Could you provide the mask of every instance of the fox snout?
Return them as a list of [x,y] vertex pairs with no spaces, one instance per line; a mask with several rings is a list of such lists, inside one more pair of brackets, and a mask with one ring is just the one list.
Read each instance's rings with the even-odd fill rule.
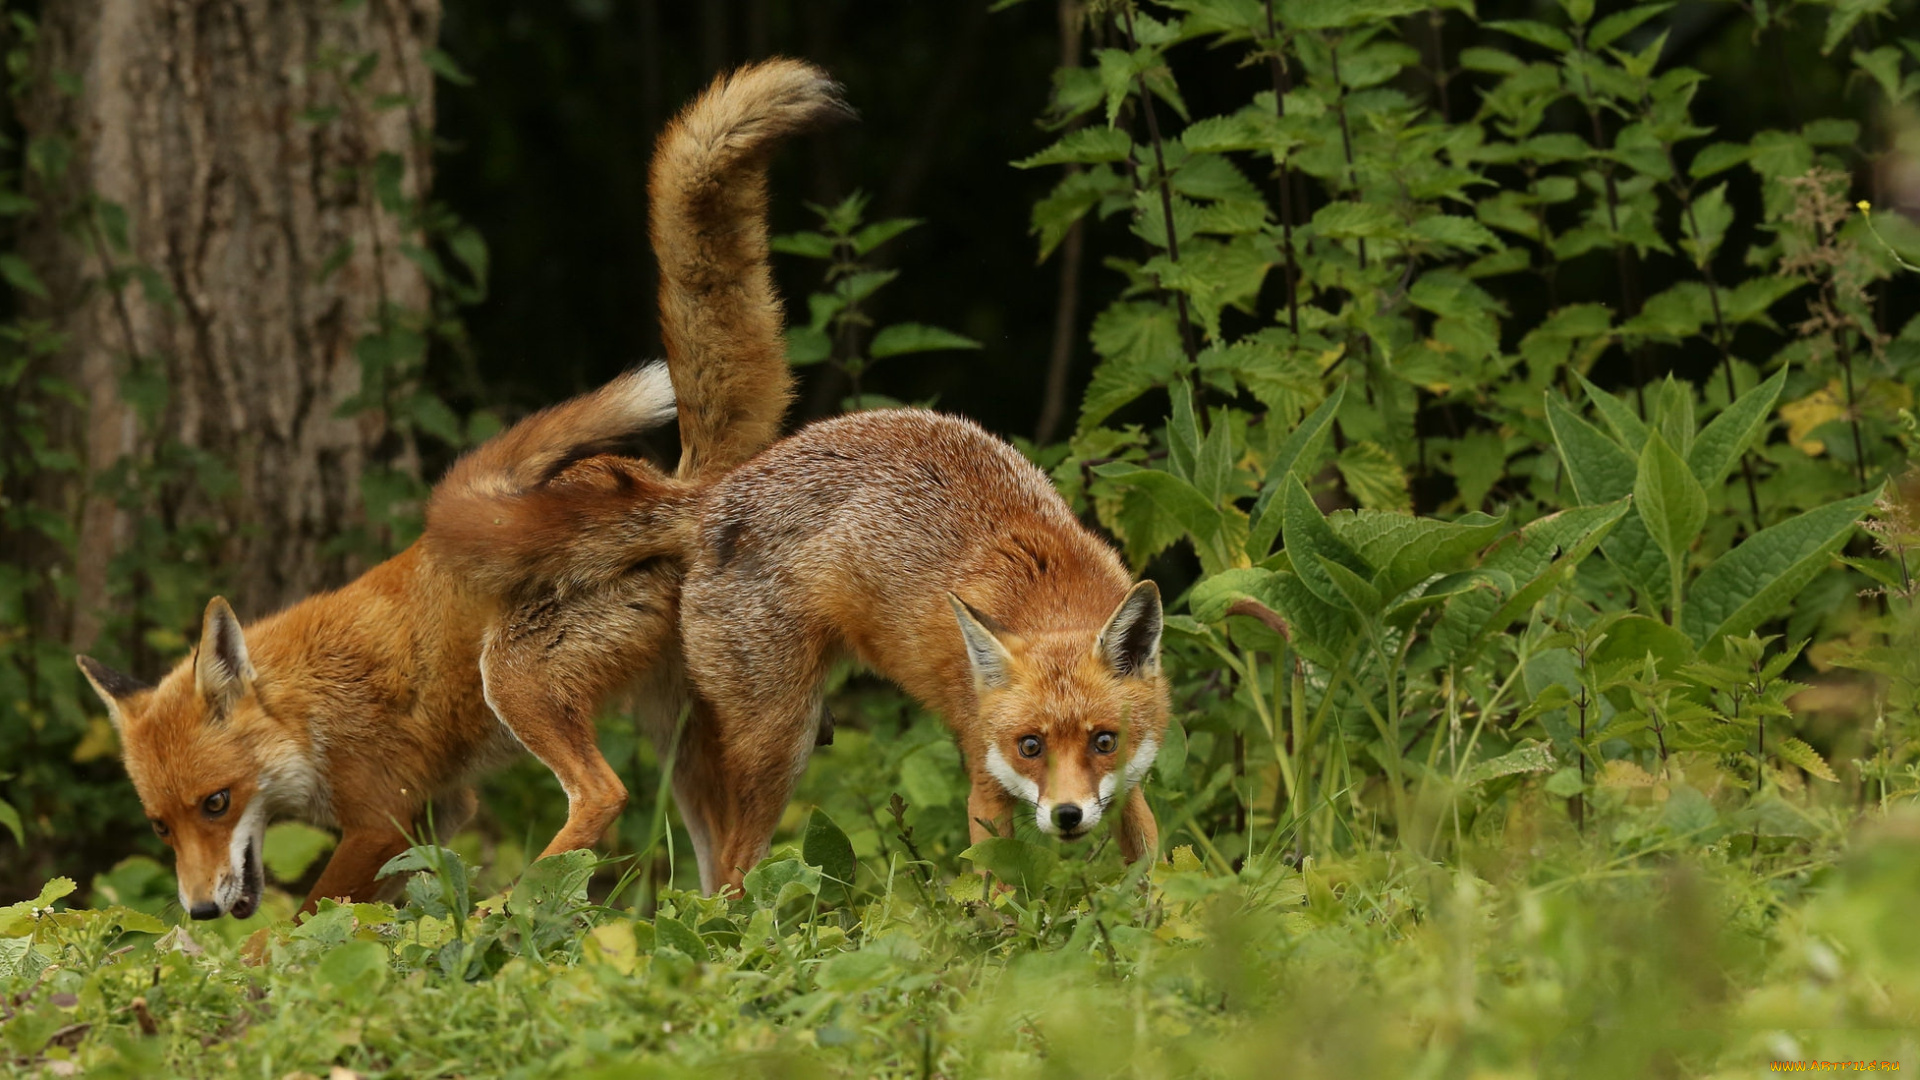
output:
[[266,817],[263,806],[257,803],[247,808],[231,830],[190,830],[184,835],[174,832],[179,899],[183,909],[195,920],[210,920],[225,914],[244,919],[258,911],[264,886],[261,852]]

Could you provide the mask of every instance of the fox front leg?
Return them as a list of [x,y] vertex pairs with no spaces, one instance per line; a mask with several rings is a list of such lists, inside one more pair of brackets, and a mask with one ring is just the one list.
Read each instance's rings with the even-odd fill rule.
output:
[[407,849],[409,841],[401,831],[390,826],[378,829],[348,829],[300,910],[300,915],[312,915],[320,898],[359,902],[374,900],[378,889],[377,873],[391,859]]
[[968,800],[970,842],[976,844],[992,836],[1012,837],[1012,832],[1013,801],[997,781],[988,776],[974,776]]
[[1131,864],[1143,857],[1158,858],[1158,837],[1157,824],[1141,787],[1135,786],[1128,792],[1118,824],[1119,842],[1124,861]]

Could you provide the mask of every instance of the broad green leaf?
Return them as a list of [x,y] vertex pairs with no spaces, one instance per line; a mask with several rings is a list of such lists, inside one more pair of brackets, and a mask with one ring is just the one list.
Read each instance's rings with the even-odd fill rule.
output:
[[1530,20],[1493,20],[1484,24],[1487,29],[1503,31],[1558,53],[1567,53],[1573,51],[1573,42],[1565,32],[1548,24]]
[[1372,440],[1361,440],[1350,445],[1342,452],[1336,464],[1348,489],[1362,506],[1370,509],[1407,510],[1411,504],[1405,471],[1389,451]]
[[4,800],[0,800],[0,826],[6,827],[13,837],[16,845],[25,848],[23,824],[17,810]]
[[50,295],[38,276],[24,258],[14,253],[0,253],[0,277],[15,288],[44,300]]
[[1823,756],[1807,743],[1795,737],[1779,739],[1773,746],[1773,752],[1780,758],[1825,781],[1837,783],[1839,778]]
[[1547,743],[1529,741],[1506,754],[1478,762],[1467,771],[1462,780],[1469,785],[1477,785],[1500,777],[1553,770],[1558,763]]
[[1763,430],[1787,379],[1788,369],[1784,367],[1772,377],[1739,397],[1701,430],[1688,453],[1688,463],[1695,477],[1703,487],[1712,488],[1720,483],[1759,433]]
[[1756,533],[1705,569],[1689,589],[1681,628],[1705,651],[1726,637],[1747,635],[1769,618],[1778,614],[1828,563],[1852,533],[1856,521],[1879,498],[1880,488],[1871,492],[1827,504]]
[[1733,208],[1725,201],[1726,184],[1722,182],[1694,199],[1680,220],[1684,238],[1681,243],[1697,266],[1708,266],[1721,245],[1734,218]]
[[1631,508],[1629,498],[1601,505],[1575,508],[1544,517],[1499,540],[1482,558],[1479,569],[1486,585],[1449,599],[1434,633],[1435,643],[1457,661],[1466,661],[1488,636],[1504,630],[1565,579],[1594,550]]
[[1369,621],[1376,619],[1382,611],[1383,599],[1379,591],[1363,578],[1340,563],[1319,555],[1311,555],[1318,567],[1337,592],[1354,611]]
[[1327,520],[1336,535],[1350,546],[1366,565],[1379,569],[1373,581],[1387,599],[1395,598],[1408,589],[1435,576],[1463,570],[1472,565],[1474,555],[1496,539],[1505,527],[1505,517],[1494,518],[1479,513],[1467,514],[1456,523],[1390,511],[1340,511]]
[[1619,442],[1632,453],[1638,454],[1644,445],[1647,433],[1646,425],[1634,411],[1614,395],[1599,388],[1584,376],[1576,374],[1588,397]]
[[1245,556],[1237,544],[1229,545],[1226,517],[1215,504],[1190,483],[1169,472],[1142,468],[1128,463],[1110,462],[1092,468],[1095,474],[1144,492],[1158,509],[1190,533],[1205,570],[1211,573],[1239,564]]
[[1201,439],[1198,422],[1193,406],[1191,386],[1183,377],[1169,384],[1170,409],[1167,428],[1168,471],[1190,482],[1194,480]]
[[661,916],[654,920],[655,950],[671,949],[698,962],[710,962],[712,958],[709,947],[696,931],[685,922],[677,918]]
[[1601,19],[1589,32],[1587,42],[1589,48],[1596,51],[1604,48],[1620,37],[1630,32],[1647,20],[1672,7],[1672,3],[1649,3],[1618,12]]
[[849,885],[853,882],[856,862],[851,842],[845,834],[822,809],[817,807],[810,813],[802,843],[802,857],[810,865],[818,866],[829,879]]
[[903,323],[886,326],[876,334],[870,345],[869,354],[875,360],[908,353],[946,350],[981,349],[981,343],[953,332],[916,323]]
[[1201,444],[1195,466],[1194,485],[1215,505],[1219,505],[1226,492],[1233,469],[1232,446],[1232,428],[1224,412],[1216,412],[1209,430]]
[[1265,603],[1265,589],[1276,575],[1274,570],[1255,567],[1229,569],[1206,578],[1194,586],[1187,596],[1188,608],[1194,618],[1204,622],[1217,622],[1226,617],[1226,609],[1235,601],[1245,598],[1255,599]]
[[336,840],[332,834],[301,822],[287,821],[274,824],[267,829],[263,839],[261,853],[266,869],[281,883],[297,882],[320,856],[334,847]]
[[1370,576],[1374,571],[1343,541],[1335,534],[1299,480],[1290,477],[1287,482],[1283,510],[1283,543],[1297,575],[1319,599],[1337,608],[1345,606],[1345,597],[1314,556],[1338,563],[1359,576]]
[[1029,897],[1043,890],[1060,856],[1052,848],[1011,837],[990,837],[962,851],[960,857],[969,861],[978,869],[990,873],[999,880],[1014,886]]
[[1293,633],[1292,644],[1302,656],[1321,667],[1330,668],[1339,662],[1339,656],[1354,629],[1353,620],[1344,603],[1328,603],[1309,588],[1297,573],[1278,573],[1265,585],[1274,601],[1270,605],[1286,619]]
[[1745,144],[1723,142],[1711,144],[1703,148],[1693,158],[1688,171],[1694,179],[1703,179],[1743,163],[1752,157],[1753,150]]
[[389,973],[389,955],[385,946],[377,942],[355,940],[342,943],[326,952],[315,969],[314,980],[329,989],[336,1000],[352,1005],[370,1004],[377,996]]
[[1705,492],[1684,461],[1658,430],[1652,430],[1640,457],[1634,492],[1635,508],[1653,540],[1670,562],[1670,568],[1683,566],[1688,552],[1706,520],[1708,506]]
[[1074,163],[1089,164],[1125,161],[1131,153],[1133,144],[1132,138],[1125,130],[1100,127],[1085,127],[1068,134],[1047,148],[1029,157],[1013,163],[1015,168],[1028,169],[1041,166]]
[[1638,468],[1633,456],[1580,417],[1553,395],[1549,394],[1546,401],[1547,418],[1563,463],[1580,502],[1587,505],[1609,502],[1624,497],[1634,489]]
[[1283,500],[1276,501],[1275,496],[1283,491],[1286,480],[1309,454],[1315,450],[1326,433],[1343,400],[1347,384],[1343,380],[1328,397],[1293,430],[1269,463],[1265,485],[1253,511],[1254,524],[1249,539],[1248,552],[1256,559],[1265,557],[1280,531],[1282,518],[1278,510]]
[[1597,665],[1619,662],[1642,662],[1651,653],[1660,664],[1662,670],[1669,673],[1694,660],[1696,655],[1692,642],[1681,632],[1656,619],[1634,614],[1617,620],[1608,627],[1605,640],[1593,651],[1592,658]]

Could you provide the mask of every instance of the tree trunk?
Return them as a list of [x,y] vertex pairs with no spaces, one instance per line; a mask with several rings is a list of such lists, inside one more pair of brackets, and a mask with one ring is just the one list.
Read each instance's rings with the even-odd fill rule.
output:
[[[87,399],[85,412],[72,417],[68,444],[84,456],[87,477],[60,496],[79,526],[70,612],[59,632],[80,649],[91,647],[113,596],[108,563],[134,543],[153,558],[152,536],[167,537],[166,555],[207,559],[202,575],[228,591],[243,614],[261,615],[346,579],[360,567],[332,541],[361,516],[360,479],[369,464],[411,465],[410,441],[392,435],[379,408],[342,409],[363,387],[356,344],[394,310],[425,311],[431,298],[423,274],[400,250],[415,231],[395,210],[425,190],[434,83],[422,55],[438,37],[439,0],[374,0],[358,5],[269,0],[68,0],[44,6],[37,54],[40,89],[20,107],[29,139],[73,151],[63,173],[39,177],[39,210],[25,226],[23,250],[50,290],[45,312],[68,338],[53,367]],[[403,167],[399,199],[377,197],[376,164]],[[211,527],[203,542],[178,540],[186,525]]]

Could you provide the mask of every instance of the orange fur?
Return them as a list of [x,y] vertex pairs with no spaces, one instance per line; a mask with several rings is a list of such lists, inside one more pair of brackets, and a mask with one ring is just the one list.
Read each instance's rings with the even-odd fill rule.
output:
[[[250,913],[259,902],[261,833],[270,818],[290,816],[341,829],[341,841],[304,905],[311,912],[319,897],[374,898],[377,873],[430,814],[442,835],[454,832],[476,807],[469,780],[524,745],[556,772],[569,798],[569,819],[545,853],[593,845],[627,795],[597,749],[592,712],[609,688],[649,672],[668,693],[677,678],[678,561],[689,542],[697,489],[621,452],[634,435],[670,416],[674,394],[657,370],[643,370],[519,423],[463,459],[434,490],[424,539],[339,591],[321,594],[243,628],[221,598],[209,605],[198,650],[151,688],[84,657],[79,662],[119,729],[126,765],[148,815],[176,852],[181,902],[197,917]],[[661,301],[690,477],[702,462],[732,463],[771,441],[791,387],[781,345],[781,314],[766,269],[764,162],[773,142],[842,110],[832,84],[816,69],[789,60],[746,67],[693,102],[660,140],[653,175],[652,232],[662,260]]]
[[[854,414],[820,423],[782,441],[708,488],[702,499],[699,542],[681,592],[681,635],[697,708],[674,788],[700,855],[705,888],[740,887],[742,875],[764,856],[782,810],[817,738],[822,680],[836,656],[851,655],[941,712],[958,739],[973,781],[969,807],[974,839],[1009,831],[1017,802],[1031,805],[1042,830],[1077,837],[1119,803],[1122,853],[1133,860],[1156,850],[1157,830],[1138,785],[1163,738],[1169,712],[1167,687],[1157,668],[1161,604],[1151,582],[1134,587],[1115,552],[1081,525],[1044,476],[1008,445],[963,420],[912,409]],[[1028,736],[1038,740],[1038,753],[1025,757],[1019,749]]]

